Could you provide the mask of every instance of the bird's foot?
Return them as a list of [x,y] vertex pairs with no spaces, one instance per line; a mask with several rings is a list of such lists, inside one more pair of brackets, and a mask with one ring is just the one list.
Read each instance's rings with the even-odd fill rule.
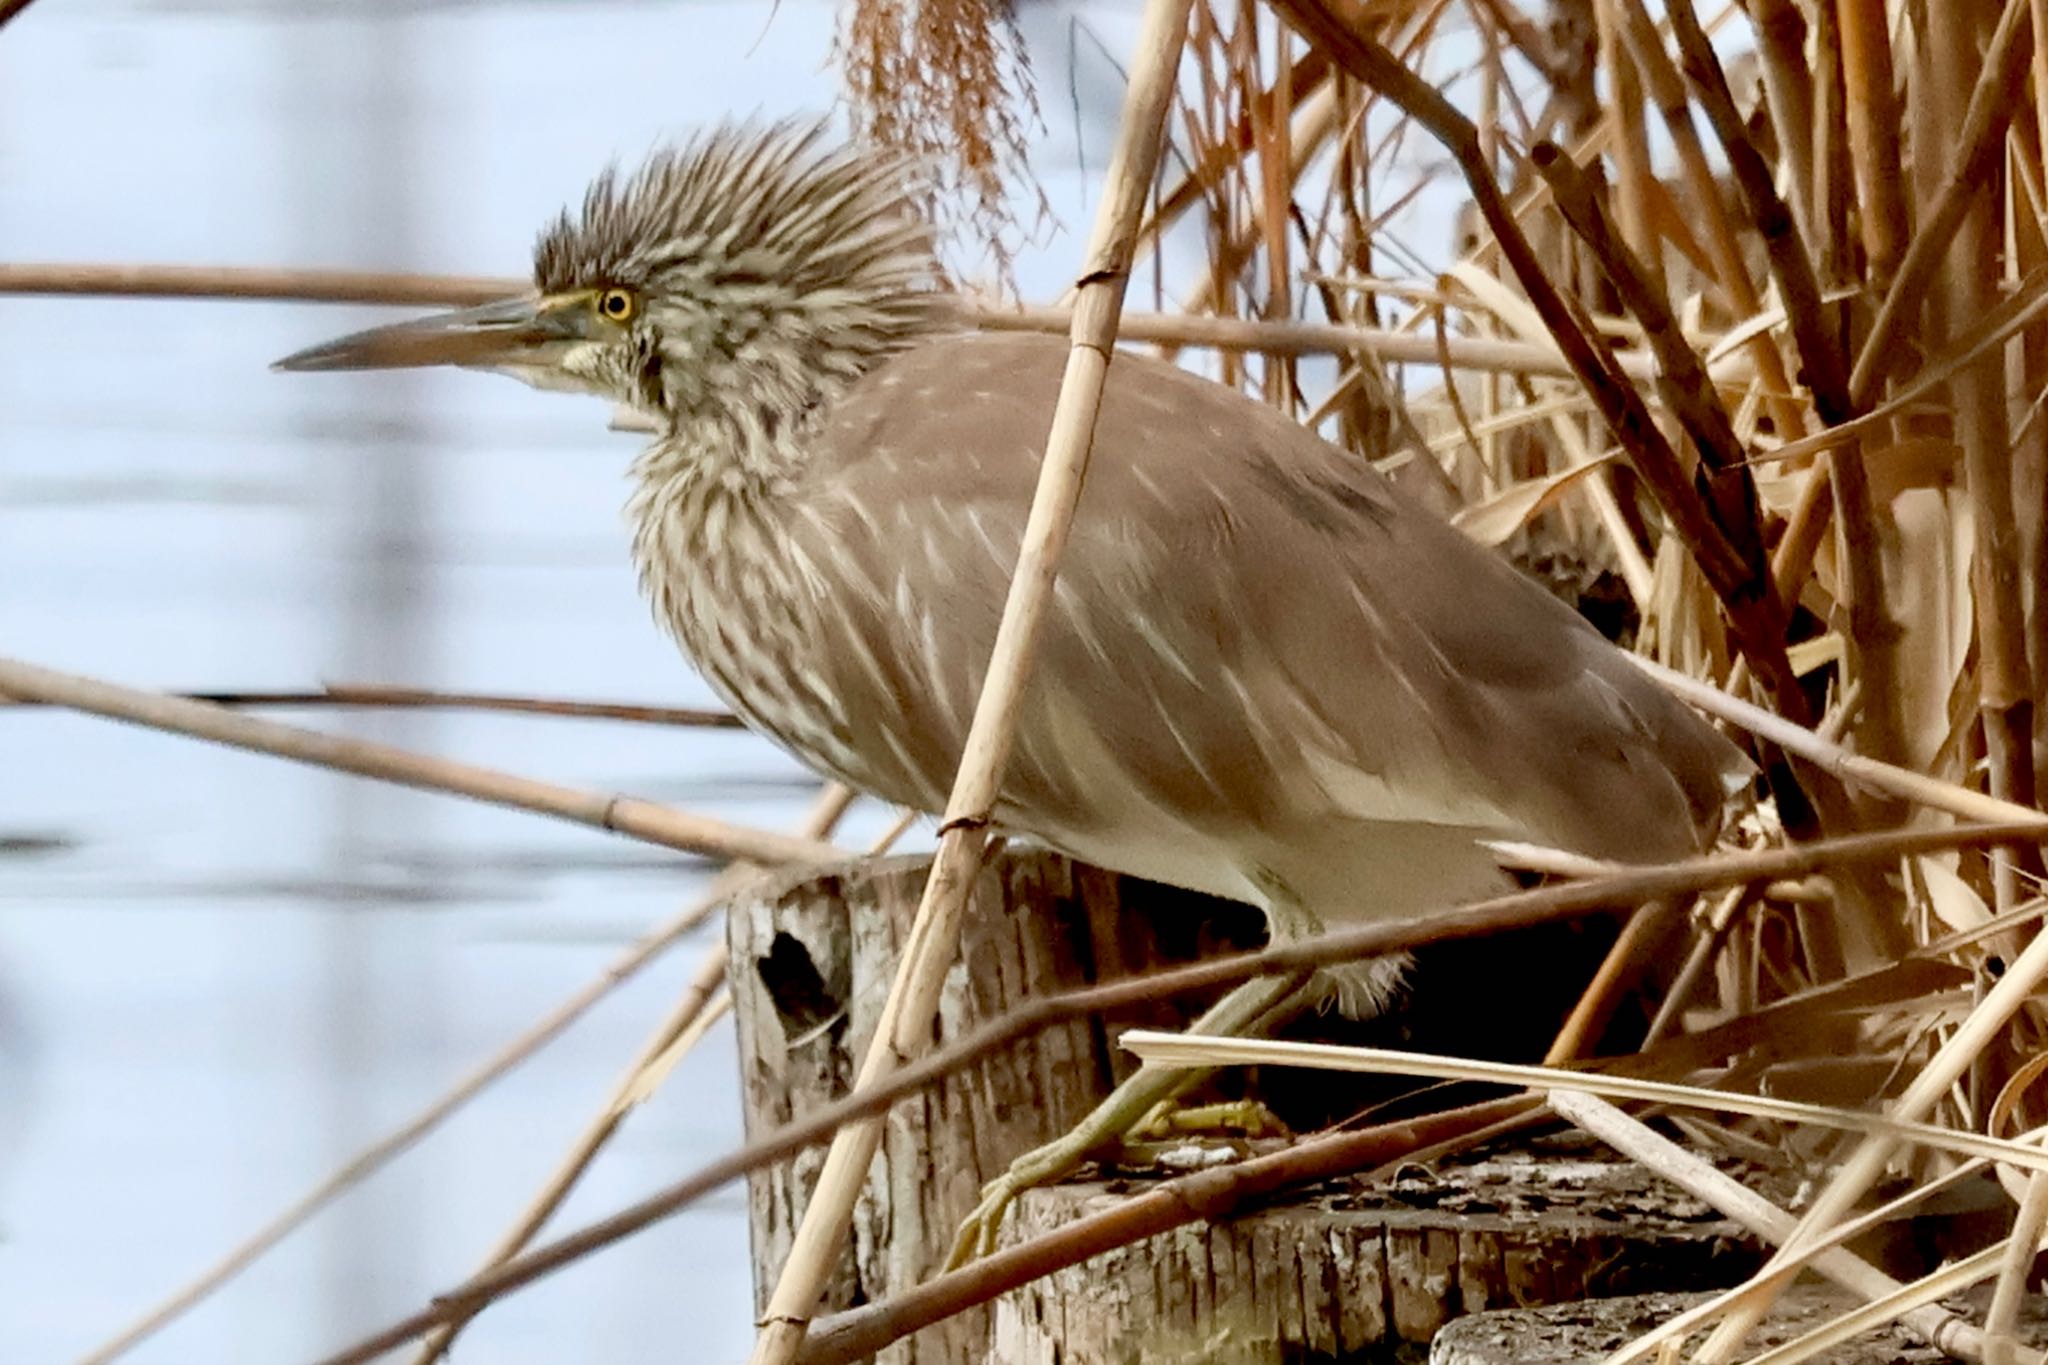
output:
[[1125,1135],[1125,1146],[1174,1141],[1189,1137],[1220,1136],[1253,1139],[1269,1137],[1291,1138],[1291,1129],[1262,1103],[1251,1098],[1200,1105],[1180,1105],[1169,1101],[1158,1104]]
[[1260,1141],[1292,1138],[1291,1129],[1258,1100],[1244,1099],[1200,1105],[1160,1104],[1123,1137],[1112,1160],[1117,1167],[1148,1173],[1180,1173],[1234,1162],[1252,1155]]
[[[1020,1157],[1002,1175],[984,1185],[981,1201],[962,1223],[948,1258],[947,1270],[992,1250],[1004,1215],[1019,1193],[1067,1175],[1096,1153],[1114,1146],[1164,1103],[1201,1079],[1206,1072],[1143,1067],[1108,1096],[1069,1133]],[[1288,1018],[1300,1007],[1302,978],[1257,978],[1238,987],[1201,1017],[1189,1031],[1228,1036],[1255,1034]]]
[[984,1185],[981,1200],[960,1224],[945,1267],[949,1271],[992,1252],[1005,1214],[1017,1197],[1027,1190],[1056,1181],[1075,1170],[1104,1143],[1116,1139],[1114,1132],[1105,1136],[1085,1120],[1071,1132],[1016,1159],[1002,1175]]

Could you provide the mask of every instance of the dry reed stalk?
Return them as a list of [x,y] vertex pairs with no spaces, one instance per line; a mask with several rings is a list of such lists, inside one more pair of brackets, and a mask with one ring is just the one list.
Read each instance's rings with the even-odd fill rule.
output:
[[1714,520],[1748,564],[1747,573],[1760,577],[1765,571],[1764,547],[1756,497],[1744,450],[1732,422],[1697,353],[1684,338],[1657,281],[1646,266],[1612,230],[1593,183],[1553,144],[1544,142],[1531,149],[1531,162],[1551,187],[1553,198],[1626,304],[1642,324],[1649,347],[1660,363],[1658,391],[1693,441],[1694,450],[1702,464],[1702,497],[1713,510]]
[[[1856,677],[1864,680],[1867,703],[1858,731],[1864,750],[1877,759],[1895,763],[1904,755],[1897,698],[1901,634],[1886,608],[1877,515],[1860,451],[1851,446],[1812,471],[1773,563],[1773,577],[1788,605],[1797,597],[1787,588],[1803,580],[1825,527],[1831,492],[1847,568],[1848,635]],[[1850,398],[1843,347],[1826,331],[1818,281],[1789,209],[1778,194],[1769,170],[1739,116],[1718,60],[1688,1],[1671,7],[1670,16],[1683,70],[1721,144],[1753,222],[1762,235],[1801,362],[1801,370],[1823,424],[1834,428],[1858,415]]]
[[[1601,1098],[1582,1092],[1559,1090],[1548,1095],[1548,1105],[1567,1120],[1684,1189],[1768,1241],[1782,1243],[1792,1233],[1796,1218]],[[1985,1360],[1986,1334],[1957,1315],[1930,1305],[1902,1315],[1901,1321],[1928,1345],[1970,1360]],[[1901,1283],[1853,1253],[1835,1244],[1806,1258],[1812,1269],[1866,1299],[1876,1299],[1901,1289]],[[2040,1353],[2030,1353],[2029,1365],[2040,1365]],[[1874,1219],[1857,1220],[1864,1228],[1873,1225]]]
[[[1077,287],[1072,344],[1018,561],[946,811],[930,877],[902,949],[899,969],[854,1087],[856,1096],[926,1050],[939,990],[957,951],[960,914],[981,858],[1003,769],[1007,760],[1037,638],[1090,454],[1096,415],[1114,348],[1135,236],[1156,172],[1190,17],[1190,0],[1147,0],[1103,198]],[[846,1236],[851,1212],[881,1136],[881,1119],[872,1117],[836,1132],[765,1313],[751,1360],[754,1365],[787,1365],[796,1354]]]
[[1652,955],[1682,919],[1670,903],[1653,902],[1636,909],[1626,923],[1543,1056],[1544,1066],[1560,1066],[1585,1056],[1607,1025],[1626,992],[1639,980]]
[[[2048,1173],[2036,1172],[2029,1177],[2026,1192],[2016,1213],[2008,1240],[2007,1251],[1985,1319],[1982,1357],[1986,1365],[2021,1365],[2022,1353],[2013,1334],[2027,1287],[2027,1280],[2036,1259],[2044,1230],[2048,1228]],[[2042,1360],[2039,1352],[2027,1352],[2033,1363]]]
[[1643,265],[1656,296],[1663,299],[1668,285],[1662,268],[1663,252],[1653,220],[1652,198],[1661,192],[1653,167],[1645,110],[1644,76],[1621,31],[1627,21],[1620,12],[1627,0],[1594,0],[1599,62],[1611,79],[1611,114],[1615,132],[1610,149],[1615,168],[1614,187],[1615,212],[1613,216],[1621,240]]
[[[242,690],[166,693],[177,699],[230,708],[284,708],[453,709],[702,728],[743,728],[743,722],[730,712],[710,709],[618,703],[597,703],[512,695],[441,691],[383,684],[332,683],[317,691],[268,691]],[[41,708],[52,704],[0,695],[0,708]]]
[[[1921,302],[1977,190],[2003,151],[2004,136],[2022,88],[2031,51],[2030,30],[2026,22],[2028,0],[2008,0],[1969,98],[1952,154],[1940,161],[1949,169],[1916,231],[1856,359],[1849,384],[1853,404],[1866,406],[1901,358],[1898,333]],[[1937,95],[1944,90],[1938,81],[1928,81]]]
[[[2031,995],[2048,977],[2048,934],[2037,934],[1982,1000],[1886,1110],[1887,1122],[1916,1121],[1928,1112],[1971,1067],[1977,1056],[1999,1035]],[[1880,1177],[1899,1141],[1888,1134],[1877,1132],[1860,1143],[1833,1176],[1782,1247],[1780,1255],[1799,1250],[1849,1215],[1856,1203]],[[1776,1300],[1776,1290],[1768,1285],[1720,1325],[1701,1352],[1703,1360],[1725,1363],[1752,1327]]]
[[877,1082],[772,1132],[624,1210],[515,1258],[491,1273],[437,1294],[430,1306],[321,1361],[321,1365],[357,1365],[483,1303],[511,1292],[680,1211],[712,1190],[824,1140],[847,1125],[882,1113],[897,1100],[1045,1028],[1159,998],[1233,985],[1257,975],[1270,975],[1576,918],[1657,899],[1809,876],[1823,871],[1885,864],[1902,857],[2006,843],[2048,824],[2048,816],[2028,821],[1859,835],[1778,849],[1697,858],[1425,912],[1409,919],[1359,926],[1275,947],[1029,1001],[944,1049],[895,1070]]
[[[709,952],[667,1016],[655,1028],[592,1118],[511,1225],[487,1254],[477,1273],[488,1273],[524,1249],[556,1212],[631,1112],[648,1097],[658,1077],[666,1076],[715,1017],[714,994],[730,1006],[730,992],[724,992],[730,950],[723,940]],[[474,1313],[457,1316],[428,1335],[416,1357],[416,1365],[430,1365],[444,1357]],[[707,905],[723,905],[759,875],[753,869],[733,868],[725,874],[704,899]],[[806,825],[822,838],[850,802],[832,798],[851,795],[835,785]],[[913,812],[897,820],[868,848],[867,857],[883,856],[916,818]]]
[[1765,94],[1774,127],[1779,131],[1781,150],[1789,166],[1794,210],[1810,240],[1815,236],[1816,215],[1811,196],[1816,182],[1813,146],[1806,140],[1814,126],[1812,79],[1805,52],[1806,25],[1791,0],[1754,0],[1751,10],[1762,59]]
[[1579,306],[1551,285],[1483,161],[1473,125],[1441,93],[1399,63],[1385,47],[1365,35],[1367,27],[1356,0],[1274,0],[1284,18],[1327,51],[1340,66],[1402,109],[1451,152],[1521,285],[1678,533],[1726,608],[1733,637],[1782,712],[1798,721],[1808,718],[1810,708],[1784,653],[1785,623],[1765,568],[1748,564],[1692,488],[1681,463]]
[[1863,244],[1871,283],[1881,293],[1895,276],[1910,231],[1905,193],[1906,177],[1901,164],[1900,111],[1894,87],[1895,80],[1886,0],[1836,0],[1850,157],[1853,165]]
[[[1964,368],[1952,381],[1957,433],[1962,449],[1975,536],[1970,568],[1978,660],[1977,711],[1986,746],[1991,793],[2026,806],[2035,803],[2033,701],[2021,584],[2022,563],[2014,505],[2003,357],[1994,353]],[[1959,332],[1993,306],[1999,293],[2003,237],[2002,214],[1992,212],[2004,186],[2003,157],[1993,157],[1982,182],[1972,187],[1946,266],[1943,308],[1936,310],[1936,326]],[[1923,41],[1930,45],[1944,81],[1957,88],[1967,81],[1974,50],[1972,27],[1959,12],[1954,22],[1932,23]],[[2017,890],[2010,875],[2000,875],[1996,881],[1999,909],[2010,909]],[[2028,9],[2020,0],[2011,0],[2005,13],[2012,32],[2026,28]],[[2021,870],[2036,878],[2044,872],[2039,854],[2017,850]],[[2018,70],[2010,93],[2017,99]]]
[[612,831],[640,841],[708,857],[753,861],[769,865],[811,865],[845,858],[847,852],[823,841],[746,828],[628,796],[580,790],[383,745],[296,728],[239,714],[226,708],[126,687],[0,658],[0,694],[61,706],[119,721],[427,791],[448,793]]
[[1712,716],[1742,728],[1831,774],[1845,784],[1861,785],[1892,797],[1966,819],[2003,821],[2048,820],[2041,811],[1852,752],[1818,734],[1701,681],[1633,654],[1630,660],[1684,700]]
[[[621,953],[600,974],[472,1070],[405,1123],[354,1154],[327,1177],[199,1275],[81,1358],[77,1365],[104,1365],[128,1353],[218,1290],[343,1193],[422,1140],[479,1093],[553,1041],[604,998],[696,928],[740,886],[757,873],[736,866],[725,870],[692,904]],[[855,798],[848,788],[828,783],[798,828],[807,837],[826,838]]]
[[[1650,92],[1680,160],[1693,223],[1706,229],[1708,246],[1716,271],[1715,280],[1726,290],[1737,317],[1755,316],[1763,309],[1725,202],[1693,121],[1685,86],[1642,0],[1608,0],[1621,8],[1624,38]],[[1760,332],[1749,345],[1782,435],[1803,432],[1804,419],[1773,337]]]
[[198,266],[0,263],[0,294],[227,299],[390,305],[465,307],[520,293],[532,287],[530,281],[506,278],[449,276],[377,271]]
[[[375,304],[468,305],[519,293],[531,286],[520,280],[336,271],[214,267],[0,264],[0,294],[49,294],[118,297],[169,297]],[[1132,313],[1122,318],[1120,340],[1290,356],[1365,352],[1386,363],[1434,363],[1440,352],[1429,338],[1341,324],[1223,318],[1170,313]],[[1569,365],[1554,347],[1451,336],[1446,344],[1453,363],[1466,368],[1551,376],[1570,376]],[[985,331],[1070,332],[1073,312],[1067,308],[969,310],[967,319]],[[1646,357],[1620,356],[1622,371],[1636,378],[1652,378],[1655,369]]]
[[1258,94],[1238,116],[1230,136],[1207,142],[1194,157],[1191,168],[1159,194],[1136,239],[1133,250],[1140,253],[1153,249],[1165,232],[1181,220],[1236,171],[1258,143],[1251,132],[1251,111],[1275,100],[1282,81],[1297,99],[1295,143],[1321,140],[1314,131],[1325,116],[1315,106],[1331,85],[1328,58],[1312,49],[1281,72],[1274,86]]

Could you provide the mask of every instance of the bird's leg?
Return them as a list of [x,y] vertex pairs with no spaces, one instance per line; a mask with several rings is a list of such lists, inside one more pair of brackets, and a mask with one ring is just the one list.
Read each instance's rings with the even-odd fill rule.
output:
[[[1099,1149],[1117,1141],[1153,1113],[1159,1104],[1181,1094],[1212,1072],[1208,1070],[1165,1069],[1143,1066],[1065,1135],[1018,1158],[1004,1174],[984,1186],[982,1200],[961,1225],[947,1263],[951,1269],[991,1250],[1003,1215],[1019,1193],[1068,1174]],[[1188,1032],[1229,1036],[1257,1035],[1282,1026],[1315,1000],[1307,975],[1256,978],[1237,987],[1192,1024]]]

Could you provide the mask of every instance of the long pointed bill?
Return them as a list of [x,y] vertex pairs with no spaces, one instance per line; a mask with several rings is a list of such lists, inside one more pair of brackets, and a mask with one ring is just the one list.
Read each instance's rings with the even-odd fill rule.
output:
[[300,351],[274,363],[273,369],[288,371],[360,370],[448,365],[482,368],[546,366],[570,343],[586,338],[589,310],[564,299],[531,296],[500,301],[466,310],[430,316],[361,332]]

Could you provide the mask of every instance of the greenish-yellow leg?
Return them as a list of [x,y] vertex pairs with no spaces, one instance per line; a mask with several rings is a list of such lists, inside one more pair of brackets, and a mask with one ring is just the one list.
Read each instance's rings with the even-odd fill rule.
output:
[[[1020,1192],[1056,1180],[1071,1172],[1092,1154],[1124,1137],[1161,1103],[1183,1093],[1210,1073],[1203,1070],[1164,1070],[1146,1066],[1129,1078],[1067,1134],[1018,1158],[1004,1174],[984,1187],[982,1200],[962,1223],[947,1263],[950,1269],[991,1250],[1004,1213]],[[1253,1036],[1280,1027],[1315,1000],[1307,976],[1256,978],[1237,987],[1191,1025],[1189,1032],[1234,1036]]]

